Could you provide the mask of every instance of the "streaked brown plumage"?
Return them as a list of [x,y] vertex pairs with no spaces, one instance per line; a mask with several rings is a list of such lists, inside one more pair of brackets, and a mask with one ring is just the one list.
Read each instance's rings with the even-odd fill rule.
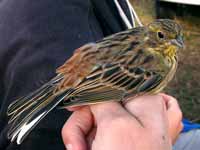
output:
[[47,115],[49,111],[56,107],[57,105],[61,107],[72,106],[86,105],[105,101],[114,100],[118,101],[123,100],[131,96],[137,96],[143,94],[157,93],[164,88],[174,75],[177,67],[177,49],[183,46],[181,27],[173,21],[169,20],[158,20],[145,27],[140,27],[121,32],[110,36],[94,43],[87,44],[76,50],[73,56],[57,69],[57,76],[34,92],[13,102],[8,109],[8,115],[11,116],[9,122],[10,128],[8,133],[8,137],[13,142],[16,138],[19,145],[32,129],[36,126],[39,121]]

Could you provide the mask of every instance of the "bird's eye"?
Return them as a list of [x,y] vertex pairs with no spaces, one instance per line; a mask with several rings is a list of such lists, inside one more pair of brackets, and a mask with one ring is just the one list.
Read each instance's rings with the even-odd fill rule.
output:
[[157,34],[160,39],[164,39],[164,34],[163,33],[159,31],[158,33],[157,31]]

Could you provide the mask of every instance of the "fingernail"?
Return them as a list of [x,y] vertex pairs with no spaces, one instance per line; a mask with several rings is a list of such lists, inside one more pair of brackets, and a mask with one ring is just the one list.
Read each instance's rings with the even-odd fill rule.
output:
[[66,149],[67,150],[72,150],[72,144],[69,144],[65,145]]

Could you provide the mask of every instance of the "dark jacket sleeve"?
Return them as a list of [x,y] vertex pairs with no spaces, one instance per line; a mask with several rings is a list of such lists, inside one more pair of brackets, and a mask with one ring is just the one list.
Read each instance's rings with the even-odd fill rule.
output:
[[[64,123],[71,114],[65,110],[54,110],[43,120],[39,124],[23,143],[19,147],[14,143],[9,142],[6,137],[8,116],[7,118],[6,112],[8,105],[17,98],[27,94],[39,87],[55,75],[55,69],[59,66],[64,63],[66,59],[70,57],[75,49],[86,43],[95,41],[105,36],[125,29],[125,27],[121,21],[120,16],[116,13],[116,9],[112,3],[102,0],[104,6],[109,6],[104,8],[97,5],[99,1],[95,0],[90,1],[90,0],[39,0],[1,0],[0,3],[0,81],[0,150],[41,150],[46,149],[51,150],[59,150],[64,149],[61,137],[61,130]],[[101,13],[105,11],[107,12],[102,17]],[[105,20],[104,24],[101,22]]]

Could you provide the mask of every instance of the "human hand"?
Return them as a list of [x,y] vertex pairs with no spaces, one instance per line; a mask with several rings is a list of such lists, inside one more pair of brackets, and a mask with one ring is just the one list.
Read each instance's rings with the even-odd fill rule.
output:
[[89,107],[84,107],[74,112],[70,118],[63,127],[62,134],[65,145],[68,145],[68,148],[72,147],[73,150],[84,150],[88,149],[95,150],[122,149],[141,150],[166,150],[171,149],[171,144],[170,140],[174,141],[177,136],[182,128],[181,119],[181,112],[175,99],[169,96],[162,94],[158,95],[152,96],[144,96],[136,98],[132,101],[125,104],[125,109],[118,103],[114,102],[102,103],[103,104],[92,105]]
[[165,101],[167,109],[167,113],[169,125],[169,129],[168,130],[171,138],[171,142],[174,144],[179,135],[183,128],[182,117],[182,111],[180,110],[179,105],[177,101],[174,97],[167,95],[163,93],[159,94],[164,97],[163,98]]

